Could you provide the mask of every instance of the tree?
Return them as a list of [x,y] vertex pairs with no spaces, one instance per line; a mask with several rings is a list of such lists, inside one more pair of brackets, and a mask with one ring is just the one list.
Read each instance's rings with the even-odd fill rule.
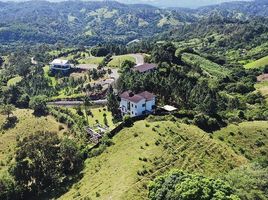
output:
[[47,114],[48,110],[46,102],[46,97],[41,95],[42,96],[36,96],[32,98],[31,97],[30,104],[29,102],[31,108],[34,110],[34,114],[38,115],[42,115]]
[[86,116],[87,124],[88,122],[88,114],[87,110],[90,105],[92,105],[92,104],[90,99],[87,95],[84,100],[84,108]]
[[113,91],[113,87],[111,86],[109,86],[107,93],[107,107],[109,111],[111,111],[114,118],[119,118],[120,114],[119,107],[119,102],[116,95],[115,95]]
[[60,155],[62,160],[61,162],[63,173],[68,174],[72,174],[80,170],[82,166],[83,162],[83,160],[81,152],[80,152],[77,144],[73,140],[66,138],[61,141],[60,150]]
[[185,173],[181,171],[175,170],[163,176],[158,177],[154,181],[150,183],[149,188],[149,198],[152,200],[163,200],[161,199],[170,200],[176,200],[174,199],[183,200],[210,200],[214,199],[221,200],[240,200],[235,194],[230,185],[226,182],[222,180],[218,179],[213,179],[207,178],[203,176],[190,174]]
[[29,136],[18,142],[15,158],[15,163],[9,170],[17,183],[22,188],[23,194],[22,194],[24,199],[34,199],[45,193],[51,192],[53,190],[60,188],[67,176],[80,170],[82,166],[82,157],[78,147],[73,140],[67,139],[60,140],[56,133],[46,132],[38,132]]
[[12,105],[10,104],[6,104],[0,107],[0,113],[4,115],[7,115],[7,119],[11,118],[10,117],[10,115],[12,115],[16,108]]
[[122,68],[120,70],[123,72],[127,72],[131,70],[135,65],[135,63],[129,60],[127,60],[123,61],[123,62],[120,67]]

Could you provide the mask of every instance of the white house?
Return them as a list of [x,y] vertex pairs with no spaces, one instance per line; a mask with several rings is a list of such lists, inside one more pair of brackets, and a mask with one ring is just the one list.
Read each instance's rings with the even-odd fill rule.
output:
[[121,97],[120,108],[122,115],[129,115],[132,117],[139,116],[150,113],[154,110],[156,102],[156,98],[153,94],[146,91],[142,92],[138,94],[134,94],[134,93],[130,91],[127,91],[123,93],[119,96]]
[[71,65],[68,60],[54,59],[56,60],[53,60],[50,64],[50,70],[55,71],[63,71],[61,72],[66,73],[71,69]]

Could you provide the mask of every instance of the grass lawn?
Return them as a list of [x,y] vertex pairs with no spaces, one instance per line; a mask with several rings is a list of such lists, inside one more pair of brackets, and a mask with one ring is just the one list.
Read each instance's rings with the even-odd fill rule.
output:
[[222,140],[231,147],[239,154],[243,155],[248,158],[253,159],[251,160],[257,159],[263,156],[267,156],[268,150],[268,125],[267,121],[255,121],[251,122],[244,122],[237,125],[230,125],[214,133],[213,137],[216,139]]
[[92,116],[88,116],[88,122],[90,126],[92,126],[96,125],[97,121],[102,125],[105,125],[104,120],[104,114],[106,114],[106,116],[109,128],[112,129],[115,127],[115,126],[112,120],[112,116],[111,111],[110,113],[107,109],[107,107],[101,107],[97,108],[92,108],[90,109],[93,115],[93,118]]
[[[18,122],[15,127],[7,130],[0,130],[0,161],[4,163],[0,166],[0,171],[6,169],[6,167],[12,159],[13,158],[16,144],[16,140],[17,138],[21,138],[35,132],[40,131],[48,131],[55,132],[62,134],[66,129],[62,130],[59,132],[59,127],[60,123],[59,123],[51,116],[40,117],[36,117],[32,114],[32,110],[21,109],[17,109],[14,113],[14,115],[18,117]],[[1,127],[4,122],[7,116],[0,115],[0,125]]]
[[87,58],[80,59],[77,61],[81,64],[97,64],[97,65],[101,63],[103,61],[104,57],[91,57]]
[[16,77],[9,79],[7,83],[7,86],[13,86],[20,82],[22,79],[22,77],[20,76],[16,76]]
[[253,62],[251,62],[245,65],[245,68],[248,69],[252,69],[256,68],[263,67],[266,65],[268,65],[268,56],[264,57],[260,59]]
[[122,55],[120,56],[114,56],[112,60],[108,63],[108,67],[120,67],[123,62],[127,60],[131,61],[135,63],[136,62],[135,58],[129,55]]
[[169,121],[164,121],[150,122],[143,120],[135,123],[133,127],[124,129],[117,134],[113,139],[114,145],[108,148],[99,156],[87,159],[83,173],[83,178],[71,188],[71,190],[59,198],[63,200],[74,199],[89,199],[93,200],[98,199],[135,200],[149,199],[146,186],[151,179],[171,169],[177,168],[191,172],[198,172],[205,175],[214,176],[227,172],[235,167],[245,164],[248,161],[242,156],[237,155],[233,150],[217,140],[210,138],[208,134],[196,127],[175,122]]
[[[127,60],[131,60],[129,61],[135,62],[135,58],[129,55],[122,55],[118,56],[113,56],[113,59],[108,63],[108,67],[118,67],[122,64],[121,63]],[[104,57],[90,57],[88,58],[80,59],[78,60],[80,64],[97,64],[97,65],[99,64],[103,61]]]

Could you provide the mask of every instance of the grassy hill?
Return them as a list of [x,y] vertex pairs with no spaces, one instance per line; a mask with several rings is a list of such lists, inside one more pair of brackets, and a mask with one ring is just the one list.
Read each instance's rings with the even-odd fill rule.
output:
[[268,65],[268,56],[264,57],[260,59],[253,62],[251,62],[245,65],[245,68],[248,69],[252,69],[256,68],[263,67],[266,65]]
[[88,159],[86,162],[82,180],[75,184],[70,191],[59,198],[62,199],[114,199],[118,200],[123,199],[125,200],[146,199],[147,195],[147,185],[150,180],[168,170],[175,168],[182,169],[190,172],[192,171],[211,176],[215,176],[220,172],[224,173],[236,167],[247,163],[247,159],[238,155],[224,144],[215,139],[211,139],[208,134],[204,132],[197,127],[167,120],[150,122],[143,120],[135,123],[133,127],[124,129],[113,138],[114,145],[105,150],[100,156]]
[[193,54],[189,53],[183,53],[182,56],[182,61],[189,65],[199,67],[211,76],[216,77],[221,77],[226,76],[229,74],[229,70],[209,60],[198,55]]
[[[25,136],[31,133],[33,133],[37,131],[46,131],[57,132],[60,134],[67,130],[65,128],[60,131],[59,130],[60,123],[57,122],[54,118],[50,116],[42,117],[36,117],[32,114],[32,110],[21,109],[17,109],[14,113],[15,117],[16,115],[18,119],[19,120],[15,127],[7,130],[0,130],[0,159],[1,163],[0,168],[0,172],[6,169],[6,167],[12,159],[14,154],[15,148],[17,141],[17,139]],[[0,125],[1,127],[4,122],[7,116],[0,115]]]
[[256,121],[252,122],[244,122],[237,125],[229,125],[228,127],[224,128],[221,130],[216,132],[213,136],[216,139],[222,140],[224,142],[229,146],[232,147],[237,154],[243,155],[248,158],[254,160],[259,158],[263,156],[267,156],[268,148],[268,125],[267,121]]

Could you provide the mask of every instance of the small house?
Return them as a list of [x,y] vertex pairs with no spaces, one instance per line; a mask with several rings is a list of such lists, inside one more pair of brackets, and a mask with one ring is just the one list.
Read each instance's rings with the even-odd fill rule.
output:
[[139,116],[143,115],[148,114],[154,111],[156,103],[156,97],[155,95],[151,93],[146,91],[136,94],[130,91],[126,91],[120,95],[121,100],[120,104],[120,108],[122,115],[129,115],[132,117]]

